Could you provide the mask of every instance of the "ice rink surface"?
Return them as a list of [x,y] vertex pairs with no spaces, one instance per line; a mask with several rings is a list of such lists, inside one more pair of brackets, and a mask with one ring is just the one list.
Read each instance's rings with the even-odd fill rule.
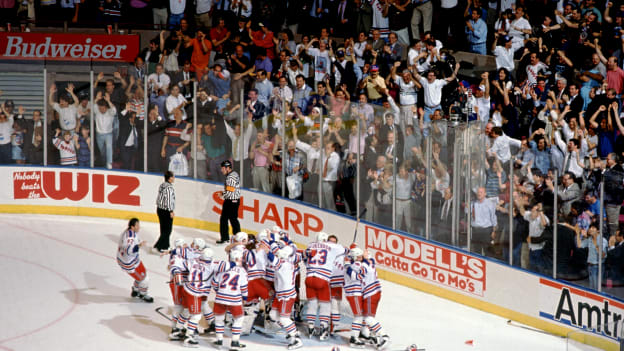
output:
[[[147,269],[150,282],[150,293],[156,301],[150,304],[131,299],[130,295],[132,279],[118,267],[115,257],[119,235],[126,227],[128,221],[122,220],[61,216],[0,214],[0,265],[3,275],[3,282],[0,286],[0,303],[2,314],[0,321],[0,350],[162,350],[183,349],[180,343],[166,340],[172,325],[154,310],[162,305],[167,312],[171,299],[168,285],[167,260],[142,249],[141,257]],[[389,282],[382,281],[382,296],[377,317],[392,341],[387,350],[403,350],[409,345],[414,344],[425,350],[566,350],[566,339],[508,325],[506,319]],[[284,334],[276,334],[272,340],[255,334],[241,339],[247,350],[286,350]],[[335,346],[348,351],[348,334],[344,333],[343,337],[336,336],[323,343],[305,338],[303,350],[330,350]],[[172,237],[203,238],[214,248],[217,233],[175,226]],[[158,236],[158,223],[142,222],[140,237],[152,246]],[[213,338],[201,336],[199,349],[213,349],[211,345]],[[226,257],[222,249],[216,246],[215,251],[220,258]],[[586,346],[574,346],[568,350],[591,350]],[[350,327],[350,320],[347,314],[341,324]]]

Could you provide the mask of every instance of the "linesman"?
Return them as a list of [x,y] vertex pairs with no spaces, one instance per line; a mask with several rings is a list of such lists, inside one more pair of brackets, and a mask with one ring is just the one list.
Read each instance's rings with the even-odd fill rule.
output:
[[240,225],[238,219],[238,213],[240,197],[240,179],[237,172],[233,171],[231,162],[226,160],[221,163],[221,171],[225,178],[224,190],[221,194],[221,196],[224,200],[220,220],[220,232],[221,238],[216,244],[220,244],[229,242],[229,231],[228,220],[232,227],[233,233],[234,235],[240,231]]

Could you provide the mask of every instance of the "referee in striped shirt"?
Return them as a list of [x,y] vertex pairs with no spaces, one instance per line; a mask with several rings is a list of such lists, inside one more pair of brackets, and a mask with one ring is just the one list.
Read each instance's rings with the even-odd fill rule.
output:
[[216,244],[220,244],[229,242],[229,233],[228,220],[232,227],[233,233],[234,235],[240,231],[240,225],[238,219],[238,214],[240,195],[240,179],[238,173],[232,170],[232,163],[228,160],[226,160],[221,163],[221,171],[225,178],[224,190],[221,194],[221,196],[224,200],[222,208],[222,212],[220,218],[220,232],[221,238]]
[[173,185],[175,178],[174,174],[170,171],[166,171],[164,174],[165,181],[159,187],[157,199],[156,203],[157,207],[157,213],[160,225],[160,236],[153,248],[161,253],[169,249],[169,240],[172,229],[173,219],[174,219],[175,199],[175,191]]

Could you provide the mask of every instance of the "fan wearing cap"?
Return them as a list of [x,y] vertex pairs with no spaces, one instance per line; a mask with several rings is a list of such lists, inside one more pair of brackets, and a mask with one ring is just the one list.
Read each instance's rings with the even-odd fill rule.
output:
[[223,199],[223,203],[220,221],[220,230],[221,238],[216,244],[222,244],[229,241],[229,232],[228,221],[232,226],[233,233],[237,233],[240,232],[240,225],[238,219],[238,213],[240,194],[240,179],[238,173],[232,169],[231,161],[227,160],[221,163],[221,172],[226,177],[224,186],[224,190],[221,194],[221,198]]
[[366,89],[367,95],[370,102],[374,104],[381,104],[382,94],[386,90],[385,80],[379,74],[379,67],[376,65],[372,65],[370,69],[370,75],[364,79],[363,79],[359,86]]
[[514,57],[514,51],[512,47],[512,38],[507,35],[500,37],[498,33],[495,33],[495,39],[492,44],[492,53],[496,56],[496,60],[497,70],[501,68],[506,68],[509,72],[513,72],[515,68]]

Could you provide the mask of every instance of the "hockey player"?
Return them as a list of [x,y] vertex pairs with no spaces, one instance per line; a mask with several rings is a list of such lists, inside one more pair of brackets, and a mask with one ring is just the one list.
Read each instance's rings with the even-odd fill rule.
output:
[[351,329],[352,334],[349,341],[351,347],[358,348],[364,347],[365,343],[359,338],[363,321],[362,285],[363,276],[362,267],[363,251],[357,247],[353,247],[348,254],[349,260],[344,275],[344,285],[345,295],[353,314]]
[[264,301],[266,306],[271,295],[272,288],[265,278],[266,272],[266,267],[269,262],[267,256],[267,251],[270,251],[270,243],[265,235],[259,235],[262,239],[250,243],[244,255],[244,261],[248,276],[248,299],[245,308],[245,317],[242,334],[246,335],[250,333],[259,310],[260,300]]
[[243,254],[246,250],[247,252],[246,246],[248,242],[249,236],[246,232],[239,232],[234,235],[233,235],[231,239],[231,243],[226,246],[225,250],[228,254],[233,250],[238,250],[242,252]]
[[[344,265],[344,255],[339,255],[336,259],[332,268],[332,273],[330,281],[331,309],[331,314],[330,333],[333,334],[334,330],[340,321],[341,317],[342,292],[344,284],[344,274],[345,270]],[[339,239],[334,235],[330,235],[327,241],[337,244]]]
[[216,293],[214,308],[217,340],[213,344],[217,347],[223,346],[223,338],[225,323],[225,313],[230,312],[233,318],[232,329],[232,340],[230,348],[235,350],[246,347],[239,342],[244,315],[242,306],[248,295],[248,285],[247,274],[245,270],[242,266],[243,260],[243,252],[240,250],[233,250],[229,253],[230,261],[230,269],[224,272],[214,275],[212,282],[212,287]]
[[308,325],[308,337],[314,336],[316,316],[318,312],[321,327],[319,335],[320,340],[326,340],[329,336],[329,327],[331,307],[330,298],[330,282],[333,266],[337,257],[345,254],[347,250],[340,245],[328,241],[328,234],[323,232],[319,232],[316,238],[316,242],[309,245],[306,251],[305,255],[307,262],[306,293],[308,301],[306,313],[306,317]]
[[169,282],[173,303],[173,311],[171,319],[172,323],[172,329],[169,336],[169,340],[181,340],[184,335],[181,328],[177,328],[179,323],[182,327],[185,323],[180,323],[180,319],[181,315],[184,315],[183,320],[188,319],[188,310],[184,310],[183,291],[182,285],[188,274],[186,259],[190,251],[184,239],[179,238],[174,241],[174,249],[169,252],[170,256],[168,268],[170,272],[170,282]]
[[375,344],[378,349],[384,348],[389,341],[389,337],[384,333],[380,324],[375,318],[378,305],[381,295],[381,286],[378,279],[376,269],[376,263],[374,259],[369,257],[368,251],[364,251],[362,262],[362,293],[363,313],[365,325],[362,329],[360,336],[369,342]]
[[191,261],[187,260],[189,271],[187,280],[183,283],[184,305],[188,309],[190,316],[187,321],[187,331],[185,336],[184,345],[194,347],[198,345],[197,334],[197,328],[203,312],[205,318],[210,328],[215,328],[214,323],[215,323],[213,314],[207,302],[207,298],[210,292],[213,275],[225,271],[226,266],[224,262],[212,261],[213,251],[209,248],[205,248],[199,257]]
[[139,257],[139,248],[145,244],[145,241],[141,241],[138,236],[140,228],[140,221],[136,218],[131,218],[128,224],[128,228],[121,234],[118,244],[117,261],[120,267],[135,279],[131,292],[131,297],[137,297],[148,303],[153,303],[153,298],[147,294],[149,283],[149,279],[146,273],[145,267]]
[[277,251],[277,255],[273,255],[268,246],[263,246],[263,249],[267,251],[267,255],[275,268],[275,285],[276,295],[273,301],[270,313],[272,319],[277,321],[278,325],[286,330],[287,334],[287,339],[289,343],[287,347],[289,351],[303,346],[294,322],[290,318],[296,297],[295,284],[295,266],[293,263],[294,252],[291,246],[286,246]]
[[206,244],[204,239],[200,238],[195,238],[191,244],[190,248],[192,249],[193,257],[188,257],[191,258],[198,258],[201,256],[202,252],[206,247]]

